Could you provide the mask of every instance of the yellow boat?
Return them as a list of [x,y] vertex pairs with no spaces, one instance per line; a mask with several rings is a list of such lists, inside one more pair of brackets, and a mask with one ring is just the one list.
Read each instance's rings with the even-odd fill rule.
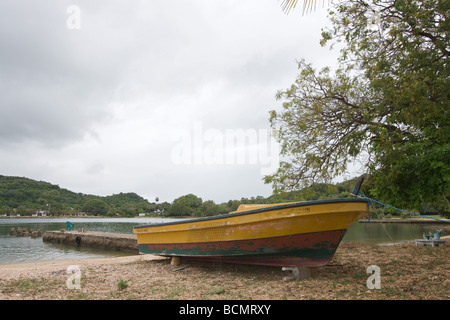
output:
[[140,253],[174,257],[174,256],[212,261],[279,266],[302,266],[311,267],[327,264],[333,256],[348,227],[355,221],[367,216],[370,210],[369,202],[364,198],[348,198],[342,199],[323,200],[276,204],[252,205],[241,205],[237,211],[224,215],[165,223],[134,227],[132,231],[136,234]]

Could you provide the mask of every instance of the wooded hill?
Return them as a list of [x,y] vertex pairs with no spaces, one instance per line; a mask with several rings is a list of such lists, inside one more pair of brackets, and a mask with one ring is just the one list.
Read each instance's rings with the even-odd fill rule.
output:
[[134,193],[121,193],[104,197],[73,192],[50,183],[21,177],[0,176],[0,215],[7,214],[7,215],[16,214],[23,216],[35,214],[38,210],[47,213],[50,209],[50,214],[54,216],[70,214],[75,214],[78,212],[85,212],[90,215],[113,215],[116,213],[127,216],[133,216],[140,212],[149,212],[151,205],[147,200]]
[[[297,191],[286,192],[270,196],[266,198],[261,196],[239,199],[217,204],[211,200],[204,201],[199,197],[193,194],[183,195],[176,199],[172,203],[164,202],[160,203],[157,197],[153,203],[133,192],[116,194],[105,197],[73,192],[50,183],[21,177],[0,176],[0,215],[11,215],[30,216],[40,211],[53,216],[68,215],[75,215],[81,211],[88,215],[103,216],[136,216],[140,213],[147,213],[151,215],[176,216],[192,216],[196,217],[209,216],[228,213],[236,210],[240,204],[262,203],[275,203],[339,198],[349,198],[356,179],[334,184],[315,184],[310,187]],[[441,213],[440,204],[423,204],[421,214],[434,214]],[[381,209],[377,213],[392,214],[398,214],[398,212]]]

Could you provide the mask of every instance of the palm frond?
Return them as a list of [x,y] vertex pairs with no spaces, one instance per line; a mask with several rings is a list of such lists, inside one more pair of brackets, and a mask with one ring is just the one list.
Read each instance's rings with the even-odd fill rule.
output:
[[[287,14],[293,9],[296,7],[298,0],[282,0],[282,10]],[[308,11],[312,11],[313,7],[315,11],[318,0],[303,0],[303,14]],[[323,0],[323,5],[325,4],[326,0]],[[329,3],[330,0],[328,0]]]

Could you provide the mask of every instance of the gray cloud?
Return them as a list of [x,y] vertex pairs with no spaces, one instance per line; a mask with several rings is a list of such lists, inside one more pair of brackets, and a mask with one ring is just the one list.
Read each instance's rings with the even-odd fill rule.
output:
[[65,22],[67,15],[63,7],[52,1],[44,1],[34,4],[27,1],[14,1],[9,3],[2,2],[0,9],[1,20],[3,26],[0,31],[0,41],[2,48],[0,52],[0,91],[2,95],[0,110],[0,139],[3,143],[30,140],[38,141],[48,146],[58,147],[69,141],[80,139],[93,124],[108,119],[107,105],[113,100],[120,78],[120,57],[115,57],[114,51],[108,51],[108,47],[103,47],[97,42],[103,38],[95,29],[92,34],[82,31],[78,34],[67,29]]
[[[292,84],[297,72],[295,59],[303,58],[314,63],[331,64],[329,52],[319,46],[320,31],[326,18],[324,11],[302,16],[300,10],[288,16],[284,15],[277,1],[240,1],[234,0],[215,2],[204,0],[161,2],[153,1],[97,0],[45,0],[37,1],[0,1],[0,162],[1,174],[23,176],[51,182],[75,191],[102,195],[132,191],[152,199],[158,195],[162,201],[170,201],[187,192],[218,201],[270,193],[270,186],[263,185],[259,167],[254,165],[175,165],[171,158],[173,147],[172,134],[180,129],[192,132],[195,122],[201,121],[205,129],[214,129],[222,133],[227,129],[268,129],[268,111],[276,107],[275,92]],[[74,4],[81,9],[81,29],[71,30],[66,27],[68,6]]]

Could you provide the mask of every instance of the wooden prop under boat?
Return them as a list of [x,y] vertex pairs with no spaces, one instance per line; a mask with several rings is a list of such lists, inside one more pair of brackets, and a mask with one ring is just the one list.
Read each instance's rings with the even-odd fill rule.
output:
[[136,235],[140,253],[173,257],[192,258],[210,261],[219,261],[229,263],[237,263],[282,266],[312,267],[326,264],[330,261],[346,231],[354,221],[366,217],[369,213],[370,207],[367,199],[361,198],[347,198],[276,204],[252,205],[241,205],[237,211],[224,215],[165,223],[134,227],[133,231]]

